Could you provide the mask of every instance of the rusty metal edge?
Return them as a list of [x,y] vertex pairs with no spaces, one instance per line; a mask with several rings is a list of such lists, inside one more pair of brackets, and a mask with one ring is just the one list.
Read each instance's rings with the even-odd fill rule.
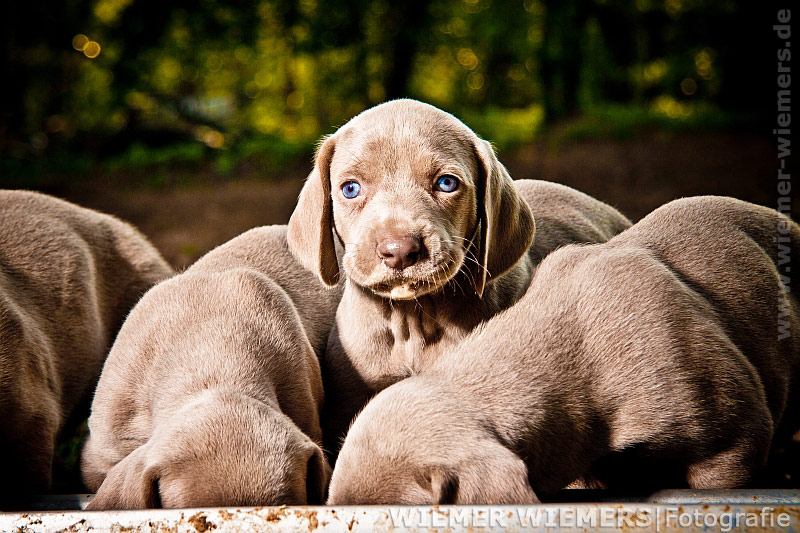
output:
[[169,531],[178,533],[245,531],[311,531],[327,532],[392,531],[528,531],[550,529],[569,531],[595,530],[614,531],[646,530],[651,531],[751,531],[755,530],[774,531],[800,530],[800,503],[721,503],[717,504],[651,503],[596,503],[549,504],[526,506],[441,506],[411,507],[389,506],[323,507],[275,507],[87,512],[83,511],[14,513],[0,513],[0,532],[51,532],[58,531],[81,532],[109,531],[144,532]]

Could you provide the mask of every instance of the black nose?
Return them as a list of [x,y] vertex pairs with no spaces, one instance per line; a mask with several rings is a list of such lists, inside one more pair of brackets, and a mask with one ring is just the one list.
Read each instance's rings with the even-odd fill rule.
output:
[[409,235],[400,235],[390,234],[383,237],[377,244],[377,251],[378,255],[387,267],[398,270],[402,270],[416,263],[418,259],[421,246],[420,240],[416,237]]

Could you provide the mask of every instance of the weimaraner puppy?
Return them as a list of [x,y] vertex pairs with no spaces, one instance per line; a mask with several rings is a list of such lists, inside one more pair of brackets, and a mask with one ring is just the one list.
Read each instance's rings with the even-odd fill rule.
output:
[[790,381],[797,378],[800,353],[800,317],[797,298],[786,287],[789,258],[800,258],[800,226],[773,210],[729,198],[699,197],[670,202],[605,244],[565,246],[543,260],[523,298],[421,373],[383,391],[359,414],[342,448],[331,480],[329,504],[532,503],[588,473],[605,475],[605,486],[643,487],[676,486],[677,481],[692,488],[731,488],[749,484],[765,462],[774,430],[788,415]]
[[185,272],[151,289],[131,312],[111,350],[96,391],[89,423],[90,435],[82,455],[82,473],[87,486],[98,493],[87,509],[302,504],[323,502],[330,470],[322,452],[319,416],[323,394],[318,358],[333,322],[341,291],[328,289],[294,260],[287,247],[285,226],[255,228],[212,251]]
[[[514,303],[524,293],[536,264],[551,251],[566,244],[603,242],[631,225],[616,209],[577,191],[558,184],[529,180],[513,181],[489,145],[453,116],[432,106],[411,100],[396,100],[370,109],[350,121],[322,143],[289,224],[289,245],[296,258],[329,285],[335,285],[344,271],[345,289],[323,363],[323,375],[326,385],[326,442],[331,452],[337,450],[348,424],[373,393],[423,368],[485,320]],[[338,239],[345,245],[341,266],[334,249]]]
[[0,491],[3,501],[49,490],[54,450],[58,433],[85,412],[108,350],[125,316],[144,292],[157,282],[172,275],[172,270],[146,238],[130,225],[111,216],[87,209],[41,193],[0,190],[0,468],[6,481]]

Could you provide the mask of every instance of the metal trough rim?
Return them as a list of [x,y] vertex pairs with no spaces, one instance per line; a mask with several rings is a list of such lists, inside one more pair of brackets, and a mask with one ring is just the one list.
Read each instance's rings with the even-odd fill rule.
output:
[[[552,503],[528,506],[509,505],[477,506],[310,506],[119,511],[90,512],[81,510],[39,511],[0,513],[0,532],[102,531],[172,531],[176,532],[279,531],[493,531],[497,530],[526,531],[549,529],[580,531],[599,529],[606,531],[675,531],[800,530],[800,490],[738,490],[664,490],[632,501],[633,496],[606,494],[607,500]],[[88,503],[88,494],[43,498],[53,503]],[[598,491],[564,491],[575,500],[598,496]]]

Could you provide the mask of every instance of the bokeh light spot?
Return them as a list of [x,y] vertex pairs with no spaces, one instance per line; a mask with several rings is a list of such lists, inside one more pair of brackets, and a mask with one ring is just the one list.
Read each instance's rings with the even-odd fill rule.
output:
[[286,101],[289,108],[296,110],[301,109],[304,103],[304,98],[302,93],[298,91],[294,91],[288,95]]
[[72,44],[73,48],[78,51],[83,51],[85,46],[89,41],[88,37],[83,34],[78,34],[73,37]]
[[100,45],[95,41],[88,41],[83,48],[83,52],[85,56],[92,59],[97,57],[100,55],[101,49]]
[[471,72],[467,78],[467,84],[469,88],[474,90],[478,90],[482,88],[484,84],[484,77],[482,74],[475,72]]
[[705,48],[695,55],[695,68],[698,75],[705,80],[711,80],[714,74],[713,63],[717,53],[712,49],[708,48]]
[[219,149],[223,147],[224,143],[224,136],[220,132],[213,130],[204,133],[203,140],[207,146],[215,149]]
[[464,67],[470,70],[475,69],[478,64],[478,58],[471,49],[463,48],[458,51],[457,55],[457,59],[460,64]]

